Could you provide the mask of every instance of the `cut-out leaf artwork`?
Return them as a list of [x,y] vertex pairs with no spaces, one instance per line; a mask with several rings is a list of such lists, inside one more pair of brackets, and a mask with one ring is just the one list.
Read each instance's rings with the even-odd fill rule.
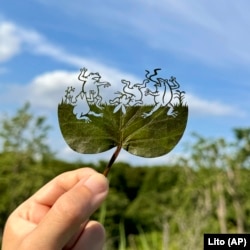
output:
[[181,139],[186,127],[188,116],[188,107],[184,100],[185,96],[185,92],[180,90],[180,86],[175,77],[166,78],[159,76],[160,69],[154,69],[153,72],[146,70],[144,78],[141,82],[133,83],[128,80],[121,79],[118,83],[111,83],[107,81],[103,81],[100,73],[90,72],[85,68],[82,68],[78,77],[79,81],[78,86],[70,86],[65,90],[65,94],[62,98],[61,102],[58,106],[58,116],[60,128],[63,136],[70,148],[77,152],[84,154],[94,154],[106,151],[115,147],[116,149],[105,170],[103,175],[107,176],[109,170],[119,153],[121,149],[123,149],[134,155],[148,158],[157,157],[164,155],[171,151]]

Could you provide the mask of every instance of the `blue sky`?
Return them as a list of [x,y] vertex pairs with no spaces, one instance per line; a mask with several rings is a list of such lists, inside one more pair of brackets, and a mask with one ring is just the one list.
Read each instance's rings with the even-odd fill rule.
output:
[[180,83],[182,90],[185,90],[190,113],[186,132],[178,146],[166,156],[153,159],[147,159],[133,156],[123,151],[119,159],[135,164],[163,164],[169,162],[176,155],[183,153],[182,146],[189,141],[191,132],[196,132],[206,137],[224,137],[230,139],[232,135],[232,129],[236,127],[249,127],[250,115],[250,69],[250,18],[249,14],[250,4],[248,0],[223,0],[217,1],[199,0],[157,0],[98,1],[94,0],[86,2],[78,0],[67,1],[43,0],[25,0],[21,1],[7,0],[1,2],[0,15],[0,112],[12,114],[27,101],[31,102],[33,113],[46,115],[53,128],[49,136],[49,142],[52,148],[58,152],[57,156],[70,160],[95,161],[101,159],[108,160],[112,152],[95,155],[80,155],[70,150],[62,138],[57,121],[57,106],[66,87],[77,81],[79,69],[85,67],[98,71],[112,82],[122,79],[143,79],[145,70],[159,67],[169,76],[174,75]]

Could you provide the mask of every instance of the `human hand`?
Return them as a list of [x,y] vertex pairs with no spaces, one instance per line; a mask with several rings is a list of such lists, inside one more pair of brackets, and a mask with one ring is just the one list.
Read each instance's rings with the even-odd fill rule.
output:
[[90,216],[101,204],[107,195],[108,191],[108,181],[104,176],[89,168],[83,168],[61,174],[48,183],[22,204],[10,215],[6,223],[3,238],[2,250],[70,250],[86,249],[91,250],[98,250],[102,249],[105,239],[105,232],[103,226],[97,222],[88,220]]

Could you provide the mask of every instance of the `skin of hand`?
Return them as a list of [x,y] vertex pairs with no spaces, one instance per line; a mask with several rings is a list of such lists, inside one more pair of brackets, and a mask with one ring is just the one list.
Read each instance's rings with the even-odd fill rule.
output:
[[44,186],[18,207],[14,211],[9,217],[6,223],[3,235],[2,250],[66,250],[70,249],[77,250],[101,250],[105,241],[105,231],[103,227],[100,223],[88,220],[92,213],[99,207],[106,197],[108,193],[108,181],[103,175],[98,173],[94,170],[89,168],[82,168],[77,170],[66,172],[58,176]]

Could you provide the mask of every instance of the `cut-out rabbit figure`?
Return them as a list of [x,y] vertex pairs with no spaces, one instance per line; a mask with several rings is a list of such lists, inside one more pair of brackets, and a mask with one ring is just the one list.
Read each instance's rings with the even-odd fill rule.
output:
[[101,117],[104,115],[101,113],[95,113],[95,112],[90,110],[90,107],[86,98],[86,96],[84,92],[80,92],[77,96],[76,98],[76,102],[73,109],[73,113],[75,114],[76,118],[80,120],[84,120],[87,123],[91,122],[91,120],[88,116],[88,115],[92,115],[97,117]]
[[[146,111],[142,116],[145,118],[150,116],[155,112],[161,107],[166,107],[166,106],[170,107],[171,110],[172,106],[171,102],[173,98],[173,90],[178,89],[180,86],[178,82],[177,83],[176,78],[172,77],[169,79],[157,78],[157,80],[152,79],[152,76],[155,76],[156,74],[147,77],[152,81],[155,82],[155,90],[153,93],[150,89],[146,89],[145,94],[146,95],[152,95],[154,98],[154,103],[155,103],[153,108],[150,112],[146,113]],[[172,116],[175,113],[171,113]]]
[[99,86],[102,86],[107,87],[111,85],[107,82],[100,82],[100,80],[101,76],[97,73],[90,73],[90,74],[86,76],[85,74],[87,70],[88,69],[84,68],[80,70],[82,71],[78,77],[79,80],[84,82],[83,83],[80,90],[75,97],[73,102],[72,103],[74,106],[73,113],[76,115],[77,119],[81,119],[88,123],[92,121],[91,120],[87,115],[91,115],[95,116],[100,117],[104,114],[100,113],[97,113],[93,111],[89,110],[91,105],[96,105],[99,109],[103,109],[100,105],[102,100],[102,98],[99,93]]

